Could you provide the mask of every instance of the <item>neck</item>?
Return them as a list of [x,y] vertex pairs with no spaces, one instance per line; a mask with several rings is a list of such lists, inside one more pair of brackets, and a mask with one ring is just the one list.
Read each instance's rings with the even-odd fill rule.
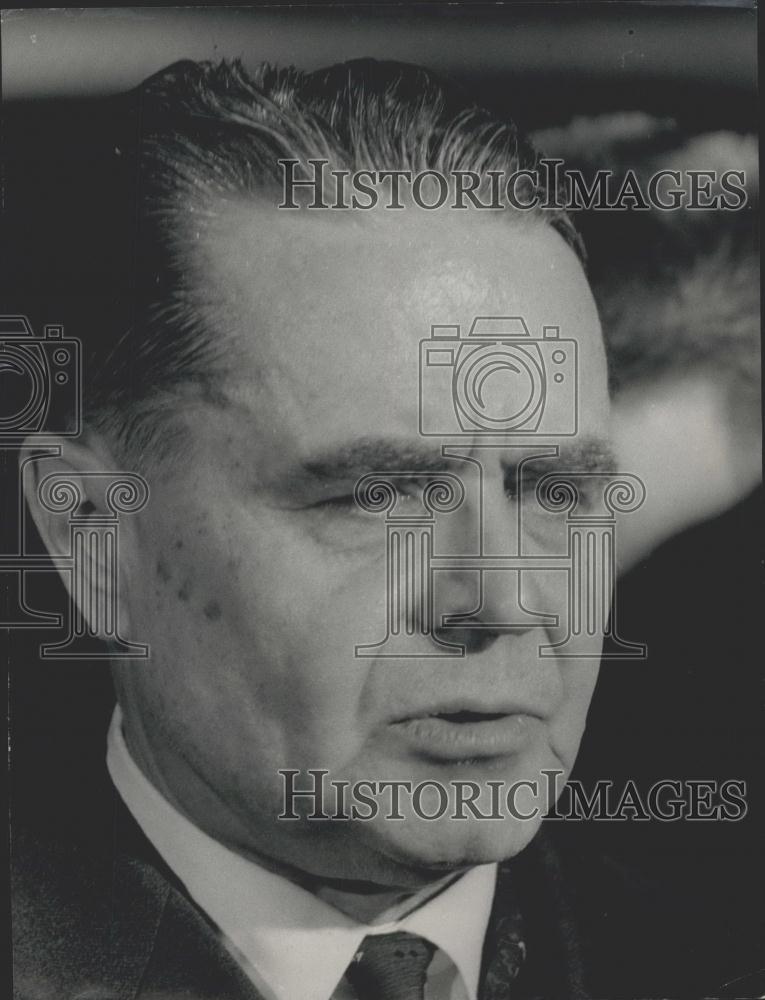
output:
[[357,921],[368,924],[382,924],[401,919],[433,898],[461,875],[449,874],[443,878],[413,893],[400,890],[388,890],[376,888],[367,892],[355,890],[342,889],[335,886],[317,884],[312,890],[316,896]]

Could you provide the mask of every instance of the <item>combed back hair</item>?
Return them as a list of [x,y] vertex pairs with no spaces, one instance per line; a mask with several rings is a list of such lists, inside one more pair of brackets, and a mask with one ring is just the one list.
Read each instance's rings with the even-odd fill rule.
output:
[[[263,64],[248,74],[240,61],[179,62],[152,76],[127,95],[105,99],[6,114],[11,136],[6,188],[6,219],[15,235],[7,240],[10,269],[3,282],[3,311],[33,313],[37,322],[64,322],[67,335],[81,338],[85,346],[84,423],[108,433],[124,458],[139,468],[147,456],[169,458],[179,446],[172,419],[183,396],[220,399],[216,388],[233,360],[233,345],[216,329],[205,307],[205,277],[193,251],[225,201],[269,197],[275,206],[282,200],[283,159],[327,159],[328,170],[497,171],[535,170],[538,155],[513,124],[475,105],[457,88],[446,85],[425,69],[398,63],[357,60],[311,73]],[[502,223],[531,216],[555,228],[582,259],[581,242],[568,216],[560,210],[502,211],[496,213]]]

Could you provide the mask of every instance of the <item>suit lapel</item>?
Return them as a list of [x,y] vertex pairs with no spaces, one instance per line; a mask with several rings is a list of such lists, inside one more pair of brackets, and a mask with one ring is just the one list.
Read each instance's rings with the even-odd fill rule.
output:
[[223,945],[216,930],[185,895],[171,887],[153,942],[153,947],[144,968],[135,1000],[156,1000],[179,997],[197,1000],[263,1000],[262,996]]
[[519,856],[500,866],[491,918],[484,946],[481,982],[479,993],[480,1000],[505,1000],[509,997],[554,997],[558,1000],[586,1000],[578,934],[564,887],[558,855],[543,830]]
[[13,925],[14,995],[23,1000],[72,997],[105,1000],[133,1000],[140,978],[151,953],[169,888],[155,872],[122,858],[97,857],[71,843],[51,845],[25,834],[15,837],[13,852]]
[[[140,949],[133,947],[134,970],[132,999],[137,1000],[156,1000],[179,997],[195,1000],[262,1000],[261,996],[221,942],[218,931],[191,900],[180,882],[147,839],[119,798],[115,816],[115,869],[134,889],[114,896],[119,915],[115,911],[116,927],[142,928]],[[135,892],[136,880],[142,881],[141,890]],[[147,907],[147,899],[153,903]]]

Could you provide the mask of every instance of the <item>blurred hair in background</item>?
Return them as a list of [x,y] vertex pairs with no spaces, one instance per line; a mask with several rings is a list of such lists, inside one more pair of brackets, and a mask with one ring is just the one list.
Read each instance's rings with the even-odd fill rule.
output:
[[[650,177],[663,170],[679,171],[680,183],[671,186],[688,194],[689,171],[740,171],[745,179],[747,203],[741,210],[680,208],[672,210],[580,211],[576,217],[588,251],[588,272],[603,324],[615,399],[615,433],[623,466],[644,476],[652,498],[622,531],[622,559],[626,566],[678,531],[719,513],[745,497],[761,480],[761,386],[758,218],[758,152],[756,135],[720,130],[696,135],[673,120],[630,111],[589,118],[576,116],[567,126],[538,131],[533,139],[546,154],[562,158],[567,169],[579,169],[589,178],[604,167],[621,176],[632,169],[645,189]],[[720,184],[711,184],[712,196]]]

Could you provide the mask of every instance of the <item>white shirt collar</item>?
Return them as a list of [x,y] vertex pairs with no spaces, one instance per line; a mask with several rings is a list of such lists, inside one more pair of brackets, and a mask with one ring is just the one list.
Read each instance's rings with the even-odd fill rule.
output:
[[496,864],[477,866],[399,921],[369,925],[359,923],[311,893],[234,852],[205,834],[172,806],[147,779],[131,757],[122,735],[120,706],[116,707],[108,735],[107,765],[114,784],[139,826],[203,911],[219,927],[229,947],[260,990],[278,1000],[329,1000],[365,936],[403,930],[422,936],[444,952],[460,972],[470,1000],[476,1000],[484,938],[488,924],[496,879]]

